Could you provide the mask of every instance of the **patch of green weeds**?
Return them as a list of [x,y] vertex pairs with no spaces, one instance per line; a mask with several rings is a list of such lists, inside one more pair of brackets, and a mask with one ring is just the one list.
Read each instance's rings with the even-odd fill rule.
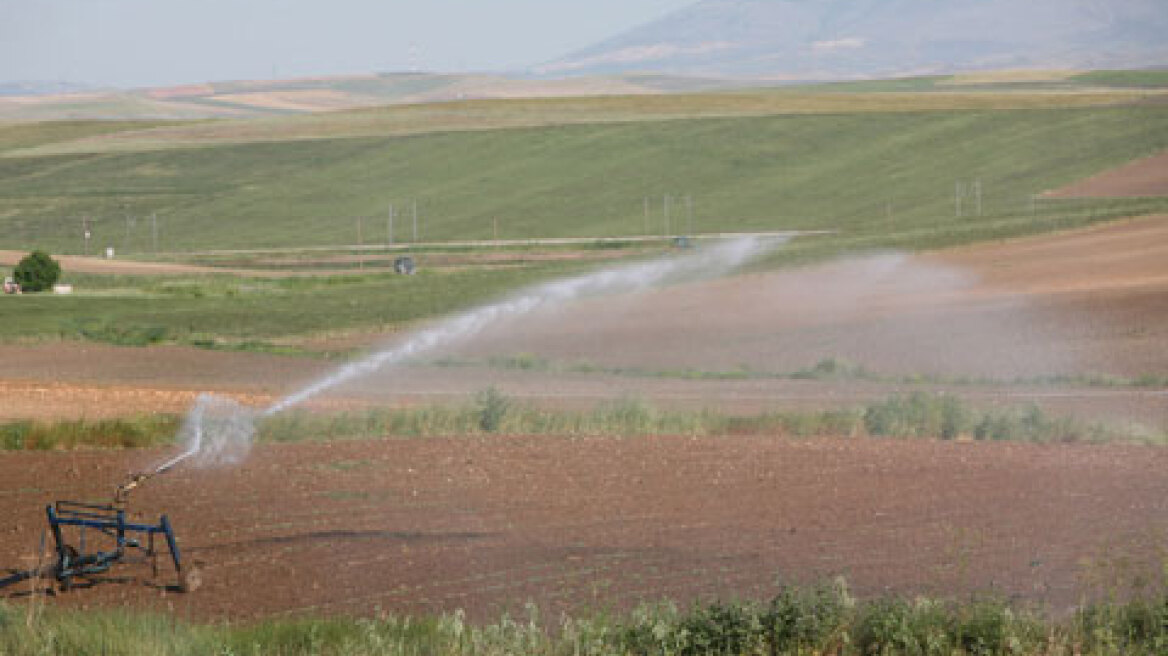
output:
[[91,341],[108,343],[119,346],[130,346],[141,347],[166,341],[169,336],[169,329],[164,325],[152,323],[145,324],[126,322],[120,322],[91,318],[81,318],[62,321],[61,335],[76,335]]
[[923,373],[883,374],[843,358],[831,357],[821,359],[812,366],[786,372],[758,370],[744,364],[733,370],[669,369],[606,365],[580,360],[561,362],[530,353],[520,353],[511,355],[497,355],[481,360],[446,357],[420,364],[451,368],[485,366],[493,369],[538,372],[600,374],[638,378],[659,378],[693,380],[792,380],[861,381],[897,384],[963,386],[988,386],[1144,388],[1168,387],[1168,375],[1146,374],[1133,378],[1098,373],[1077,375],[1069,374],[1002,379],[983,376],[957,376]]
[[89,420],[73,420],[50,422],[18,421],[0,425],[0,450],[46,450],[73,449],[86,447],[109,448],[133,448],[154,446],[171,443],[179,425],[178,417],[167,415],[151,415],[125,419]]
[[84,654],[225,654],[258,655],[443,654],[454,656],[521,654],[535,656],[737,656],[833,654],[837,656],[1074,656],[1160,656],[1168,647],[1168,596],[1147,596],[1127,602],[1085,606],[1068,620],[1053,620],[994,598],[963,602],[885,597],[857,601],[842,581],[802,588],[784,587],[768,601],[715,599],[696,603],[683,612],[670,600],[640,606],[628,613],[602,613],[546,620],[531,603],[520,617],[505,616],[490,622],[470,623],[462,611],[430,616],[308,617],[240,623],[195,624],[166,615],[120,609],[83,611],[52,606],[34,614],[0,601],[0,653],[23,656],[57,653]]

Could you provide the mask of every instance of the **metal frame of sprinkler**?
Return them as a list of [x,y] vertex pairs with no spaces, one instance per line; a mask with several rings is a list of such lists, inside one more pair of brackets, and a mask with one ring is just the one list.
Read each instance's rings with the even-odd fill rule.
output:
[[183,565],[175,534],[167,515],[162,514],[157,524],[128,521],[126,508],[130,492],[149,479],[170,469],[192,454],[187,452],[149,472],[132,475],[116,489],[113,503],[106,504],[59,500],[45,507],[48,524],[55,543],[55,558],[53,563],[45,567],[16,572],[0,580],[0,588],[33,578],[54,578],[64,592],[73,588],[76,578],[88,578],[108,572],[115,564],[150,561],[154,577],[158,575],[158,555],[155,536],[164,536],[178,579],[176,589],[182,592],[194,591],[199,582],[197,570]]

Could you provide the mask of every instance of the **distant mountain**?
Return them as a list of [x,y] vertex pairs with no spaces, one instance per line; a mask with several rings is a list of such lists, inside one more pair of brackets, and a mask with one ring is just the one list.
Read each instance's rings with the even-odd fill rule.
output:
[[702,0],[664,18],[534,69],[539,75],[610,74],[647,71],[684,75],[786,79],[838,79],[948,73],[961,71],[1020,68],[1090,69],[1162,65],[1168,63],[1168,0]]

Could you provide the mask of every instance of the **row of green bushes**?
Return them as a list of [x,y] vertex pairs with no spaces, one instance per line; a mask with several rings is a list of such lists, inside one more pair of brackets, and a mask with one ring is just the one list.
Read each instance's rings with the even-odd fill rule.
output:
[[919,393],[895,395],[858,409],[831,409],[808,411],[780,411],[751,415],[732,415],[712,410],[666,410],[634,398],[602,403],[587,411],[551,410],[514,402],[493,387],[477,395],[473,405],[410,407],[335,414],[294,412],[270,418],[260,428],[261,439],[292,441],[377,437],[391,435],[419,437],[491,433],[581,436],[678,435],[696,436],[770,434],[798,437],[826,436],[961,439],[1034,442],[1118,442],[1161,443],[1166,437],[1138,427],[1115,427],[1049,415],[1036,405],[1015,408],[979,410],[953,395]]
[[869,405],[861,415],[865,434],[877,437],[938,438],[946,440],[967,437],[979,440],[1035,442],[1041,443],[1066,442],[1155,441],[1155,436],[1145,430],[1132,427],[1123,430],[1096,423],[1087,423],[1068,417],[1052,417],[1033,404],[1020,408],[976,410],[954,395],[935,395],[918,392],[905,396],[893,396],[882,402]]
[[[1168,442],[1168,436],[1138,427],[1115,427],[1048,415],[1037,406],[987,410],[977,409],[953,395],[917,393],[892,396],[861,408],[771,412],[753,415],[733,415],[711,410],[663,410],[641,400],[627,399],[601,403],[587,411],[545,409],[517,402],[492,387],[476,395],[473,403],[458,405],[430,405],[336,413],[290,411],[264,419],[258,427],[260,441],[281,442],[472,435],[498,433],[509,434],[581,436],[686,435],[777,435],[797,437],[842,437],[966,439],[1049,443],[1056,442],[1128,442],[1158,444]],[[24,421],[0,425],[0,448],[11,450],[40,450],[85,447],[136,447],[166,444],[173,439],[180,417],[156,415],[125,419],[63,421],[51,423]]]
[[784,588],[767,602],[707,602],[682,611],[669,602],[643,606],[627,615],[578,619],[565,616],[554,622],[543,621],[533,606],[521,620],[505,617],[493,624],[470,624],[460,612],[437,617],[321,618],[269,620],[247,625],[204,625],[176,620],[172,617],[123,610],[77,611],[0,604],[0,653],[18,656],[49,654],[92,655],[155,654],[161,656],[194,654],[249,655],[494,655],[751,656],[804,654],[947,656],[1037,655],[1049,656],[1160,655],[1168,653],[1168,597],[1090,606],[1058,623],[994,599],[957,603],[923,599],[882,598],[862,603],[852,597],[842,582],[801,588]]
[[480,360],[442,358],[428,363],[440,367],[466,367],[482,365],[495,369],[563,373],[605,374],[638,378],[658,378],[692,380],[813,380],[836,381],[850,380],[887,383],[969,386],[1066,386],[1120,388],[1125,387],[1168,387],[1168,375],[1144,374],[1133,378],[1099,373],[1078,375],[1064,374],[1003,379],[984,376],[956,376],[924,373],[892,374],[881,373],[843,358],[835,357],[823,358],[811,366],[787,372],[763,371],[744,366],[729,370],[667,369],[606,365],[580,360],[560,363],[528,352],[509,355],[499,355]]

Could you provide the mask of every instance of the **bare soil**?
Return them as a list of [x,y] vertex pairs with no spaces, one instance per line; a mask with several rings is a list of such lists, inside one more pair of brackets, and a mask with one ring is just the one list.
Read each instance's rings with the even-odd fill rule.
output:
[[[1168,450],[1143,447],[1029,445],[855,440],[793,441],[769,437],[590,439],[501,437],[262,446],[239,468],[203,471],[180,469],[153,480],[133,494],[132,508],[147,521],[167,512],[178,533],[186,562],[199,563],[204,586],[189,595],[166,590],[176,577],[164,559],[158,579],[143,565],[117,568],[97,584],[57,595],[53,603],[81,606],[126,604],[171,610],[181,616],[237,619],[288,614],[467,611],[475,618],[493,619],[533,600],[553,622],[560,611],[582,612],[618,609],[668,596],[682,603],[699,598],[766,597],[781,582],[807,582],[843,575],[858,594],[925,594],[959,598],[976,591],[1031,602],[1061,614],[1085,598],[1127,594],[1135,585],[1159,585],[1168,534]],[[162,460],[165,452],[9,453],[0,460],[0,492],[10,510],[0,534],[0,566],[17,567],[34,561],[46,503],[63,498],[106,499],[125,473]],[[4,591],[9,599],[28,598],[29,583]]]
[[1168,150],[1153,156],[1141,159],[1045,194],[1048,198],[1080,198],[1084,197],[1107,198],[1151,197],[1168,195]]

